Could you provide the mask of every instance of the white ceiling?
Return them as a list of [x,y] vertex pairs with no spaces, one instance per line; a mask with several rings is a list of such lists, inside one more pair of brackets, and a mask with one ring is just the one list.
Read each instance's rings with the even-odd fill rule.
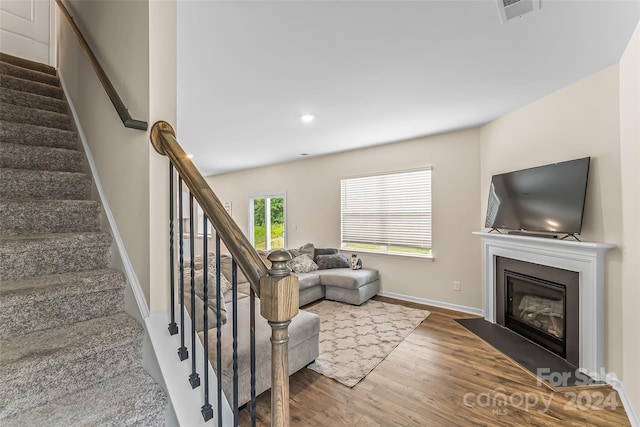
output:
[[[502,24],[495,0],[393,1],[178,1],[178,139],[205,176],[299,159],[301,152],[313,156],[478,126],[501,116],[610,65],[617,63],[640,17],[640,1],[542,0],[540,9]],[[311,124],[303,124],[298,117],[309,112],[317,117]]]

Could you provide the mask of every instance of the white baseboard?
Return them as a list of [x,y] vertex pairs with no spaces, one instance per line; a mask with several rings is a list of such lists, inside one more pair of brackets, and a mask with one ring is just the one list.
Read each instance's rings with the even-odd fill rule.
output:
[[607,383],[613,387],[613,389],[617,391],[621,399],[626,412],[632,427],[640,427],[640,421],[631,401],[624,388],[622,381],[618,379],[615,375],[607,374],[605,379]]
[[69,94],[62,73],[58,69],[58,74],[60,79],[62,88],[74,119],[78,134],[83,146],[95,185],[97,189],[104,213],[111,229],[111,233],[119,252],[128,282],[131,288],[142,317],[146,319],[149,315],[149,308],[140,284],[132,264],[129,258],[123,241],[119,233],[115,219],[111,210],[99,177],[95,163],[77,114],[77,111]]
[[450,303],[426,299],[407,295],[384,291],[380,291],[378,295],[395,299],[427,305],[433,306],[480,316],[484,316],[484,310],[476,308],[459,305]]

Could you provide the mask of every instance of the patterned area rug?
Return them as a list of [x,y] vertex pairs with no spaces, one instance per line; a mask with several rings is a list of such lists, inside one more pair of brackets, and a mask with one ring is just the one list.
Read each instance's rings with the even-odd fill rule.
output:
[[305,310],[319,315],[321,324],[320,329],[320,356],[307,368],[334,379],[347,386],[353,387],[370,372],[425,319],[430,315],[429,311],[410,308],[399,305],[370,300],[360,306],[354,306],[347,304],[326,300]]

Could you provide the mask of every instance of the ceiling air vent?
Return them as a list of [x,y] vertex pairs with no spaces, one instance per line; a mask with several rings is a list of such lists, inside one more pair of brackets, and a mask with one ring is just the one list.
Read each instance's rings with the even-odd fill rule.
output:
[[522,16],[524,14],[531,12],[535,9],[539,9],[540,5],[540,0],[496,0],[502,24],[511,19]]

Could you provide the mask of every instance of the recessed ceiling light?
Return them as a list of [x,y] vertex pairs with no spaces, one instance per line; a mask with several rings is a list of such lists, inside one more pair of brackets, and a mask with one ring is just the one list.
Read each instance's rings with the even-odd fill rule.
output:
[[313,121],[315,118],[315,116],[310,114],[305,114],[300,117],[300,120],[305,123],[309,123]]
[[187,154],[187,158],[191,159],[195,156],[193,154]]
[[300,153],[300,156],[308,156],[308,153]]

